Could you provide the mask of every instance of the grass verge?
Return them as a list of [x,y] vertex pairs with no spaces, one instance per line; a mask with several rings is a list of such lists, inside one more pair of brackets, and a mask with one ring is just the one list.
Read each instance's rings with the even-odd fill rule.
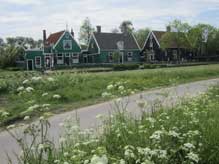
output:
[[31,117],[38,116],[44,112],[56,112],[71,110],[75,107],[79,107],[108,100],[101,96],[107,86],[117,82],[125,83],[126,87],[137,92],[146,90],[151,88],[169,86],[199,80],[219,77],[219,65],[209,65],[205,66],[182,67],[178,68],[166,68],[151,70],[144,70],[100,73],[81,73],[61,72],[57,72],[50,74],[42,75],[38,72],[20,72],[0,71],[0,125],[6,125],[22,118],[26,115],[30,115]]

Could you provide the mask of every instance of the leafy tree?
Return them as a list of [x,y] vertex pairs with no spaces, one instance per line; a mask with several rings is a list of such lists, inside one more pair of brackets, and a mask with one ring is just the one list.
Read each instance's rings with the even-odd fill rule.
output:
[[119,29],[122,30],[120,31],[124,33],[124,31],[125,33],[127,29],[127,32],[132,33],[134,30],[133,24],[130,20],[126,20],[124,21],[120,24]]
[[145,42],[145,37],[146,39],[150,31],[150,29],[148,28],[143,28],[145,29],[140,29],[135,32],[134,33],[135,36],[140,47],[142,48],[143,47]]
[[4,46],[5,44],[3,39],[1,37],[0,39],[0,47]]
[[94,28],[93,28],[91,23],[88,17],[83,21],[83,22],[80,28],[79,37],[80,44],[86,45],[87,46],[91,35],[94,30]]
[[184,23],[179,20],[175,20],[169,24],[171,31],[169,31],[165,34],[162,36],[161,41],[161,48],[164,49],[171,47],[172,44],[176,45],[177,52],[177,56],[176,57],[178,61],[180,57],[180,48],[190,48],[190,47],[186,33],[187,34],[191,28],[188,23]]

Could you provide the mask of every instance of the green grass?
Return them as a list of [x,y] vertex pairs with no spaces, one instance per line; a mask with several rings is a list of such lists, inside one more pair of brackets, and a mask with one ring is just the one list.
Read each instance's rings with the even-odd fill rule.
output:
[[[67,71],[56,71],[50,74],[42,75],[38,72],[20,72],[0,71],[0,113],[8,114],[8,117],[0,117],[0,123],[1,125],[10,123],[23,118],[27,113],[27,109],[32,106],[38,104],[36,105],[51,104],[49,111],[57,113],[100,102],[106,100],[106,98],[102,98],[101,95],[109,84],[120,81],[125,82],[126,87],[137,92],[153,88],[174,85],[199,80],[219,77],[219,65],[207,65],[205,66],[182,67],[176,68],[165,68],[150,70],[138,70],[134,71],[112,72],[90,73],[78,73]],[[41,108],[28,112],[29,115],[33,116],[37,116],[44,112],[49,112],[46,108],[43,112]],[[25,88],[31,87],[35,90],[29,93],[25,92],[18,93],[16,89],[22,86]],[[30,79],[41,75],[42,79],[36,82]],[[61,99],[56,99],[52,98],[54,94],[60,95]],[[21,83],[28,78],[29,82],[25,84]],[[54,79],[54,81],[47,81],[50,77]],[[41,95],[46,92],[48,95],[44,97]]]
[[[95,164],[99,162],[102,164],[112,163],[119,164],[141,164],[196,164],[215,164],[219,163],[219,86],[216,86],[207,93],[195,98],[190,99],[170,108],[157,108],[155,112],[150,115],[147,112],[142,114],[141,118],[137,119],[132,116],[125,111],[121,110],[106,118],[101,118],[104,122],[103,126],[97,129],[97,131],[92,130],[80,131],[78,124],[75,120],[68,119],[63,126],[66,132],[59,141],[60,145],[59,149],[54,149],[54,145],[44,138],[41,143],[34,142],[33,147],[25,147],[20,161],[35,164],[39,163],[43,164],[62,163],[71,164],[69,163],[80,164],[82,163]],[[46,120],[41,120],[41,127],[46,126]],[[35,130],[35,134],[40,133],[42,129],[37,132]],[[116,111],[121,108],[115,108]],[[35,129],[31,128],[33,132]]]

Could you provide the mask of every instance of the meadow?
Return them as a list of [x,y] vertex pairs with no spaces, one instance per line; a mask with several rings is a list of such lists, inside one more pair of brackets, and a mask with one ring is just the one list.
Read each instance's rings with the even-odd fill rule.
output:
[[[194,98],[186,99],[176,106],[164,107],[160,104],[153,112],[148,112],[147,103],[143,99],[137,103],[142,108],[142,114],[140,118],[135,118],[119,105],[115,105],[115,113],[108,116],[97,116],[97,119],[103,120],[103,125],[95,129],[80,130],[80,125],[77,119],[68,118],[61,126],[65,129],[65,132],[59,140],[59,149],[55,148],[53,143],[47,137],[46,129],[50,126],[46,117],[40,117],[39,125],[35,126],[30,126],[25,130],[25,134],[33,136],[33,141],[31,145],[26,144],[25,140],[22,141],[18,140],[22,146],[22,152],[18,156],[20,163],[45,164],[109,164],[170,164],[174,163],[178,164],[214,164],[219,163],[219,119],[219,86],[215,86],[206,93]],[[106,90],[111,94],[115,93],[116,85],[109,85]],[[115,103],[119,104],[119,100],[115,100]],[[40,137],[39,141],[34,137]],[[123,90],[128,90],[123,86]]]
[[39,72],[28,72],[22,71],[13,72],[0,70],[0,125],[6,125],[18,120],[23,120],[24,116],[28,115],[32,118],[40,115],[45,112],[58,113],[65,111],[70,110],[108,100],[110,98],[102,97],[102,95],[107,85],[119,82],[125,83],[126,87],[132,90],[132,94],[138,92],[150,89],[152,88],[168,86],[199,80],[219,77],[219,65],[206,65],[204,66],[181,67],[175,68],[164,68],[149,70],[122,71],[120,72],[108,72],[94,73],[80,72],[80,73],[68,71],[56,71],[46,74],[42,74]]

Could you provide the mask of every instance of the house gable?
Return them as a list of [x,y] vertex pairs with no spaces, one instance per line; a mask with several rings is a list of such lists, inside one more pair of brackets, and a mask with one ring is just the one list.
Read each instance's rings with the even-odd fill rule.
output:
[[98,44],[94,35],[93,34],[90,38],[88,46],[88,52],[92,54],[96,54],[100,52],[100,49]]
[[71,32],[65,31],[60,37],[56,43],[53,47],[53,51],[56,53],[61,52],[65,53],[72,52],[80,52],[81,50],[80,46],[78,44],[70,33]]
[[160,48],[160,44],[156,36],[153,32],[152,30],[148,35],[145,42],[143,49],[143,50],[148,49],[150,49],[151,45],[153,48],[154,49]]

